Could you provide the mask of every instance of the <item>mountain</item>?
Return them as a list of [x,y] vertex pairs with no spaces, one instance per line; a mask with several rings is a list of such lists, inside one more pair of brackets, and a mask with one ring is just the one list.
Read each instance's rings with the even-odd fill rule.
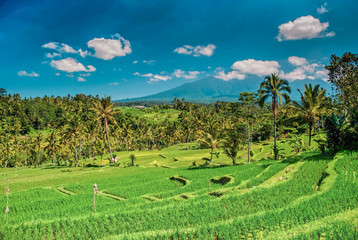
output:
[[[236,80],[226,81],[212,77],[208,77],[194,82],[186,83],[178,87],[155,94],[136,98],[117,100],[117,102],[147,101],[160,101],[171,102],[176,97],[180,99],[183,98],[187,101],[205,103],[209,103],[219,101],[237,101],[239,93],[247,91],[250,92],[255,92],[258,90],[263,78],[253,77],[248,77],[244,80]],[[294,100],[298,100],[300,95],[296,89],[304,89],[304,84],[320,84],[320,86],[328,90],[332,87],[330,84],[322,80],[297,80],[289,83],[292,89],[291,98]]]

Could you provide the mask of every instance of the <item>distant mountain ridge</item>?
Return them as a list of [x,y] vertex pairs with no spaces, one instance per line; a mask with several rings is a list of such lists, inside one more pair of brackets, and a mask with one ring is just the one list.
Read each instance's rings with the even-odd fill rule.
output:
[[[159,101],[170,102],[176,97],[180,99],[183,98],[188,101],[203,103],[209,103],[219,101],[237,101],[239,93],[247,91],[250,92],[256,92],[259,88],[262,78],[254,77],[249,77],[244,80],[236,80],[226,81],[212,77],[208,77],[197,81],[188,83],[187,83],[169,90],[164,91],[156,94],[135,98],[116,100],[116,102],[153,101]],[[304,89],[304,84],[308,84],[310,83],[314,85],[318,84],[322,87],[328,90],[332,87],[330,84],[322,80],[306,80],[297,80],[289,83],[292,89],[291,96],[292,100],[299,100],[299,94],[297,89]]]

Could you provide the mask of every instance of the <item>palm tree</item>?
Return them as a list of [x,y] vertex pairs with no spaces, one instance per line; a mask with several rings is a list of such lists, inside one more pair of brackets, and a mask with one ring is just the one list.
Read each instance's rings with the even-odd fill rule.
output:
[[[234,165],[236,165],[236,161],[238,153],[243,147],[245,139],[248,137],[244,135],[245,130],[244,128],[233,125],[233,127],[226,138],[225,139],[223,145],[225,154],[232,159],[233,166]],[[247,163],[250,164],[250,162]]]
[[37,134],[34,138],[34,142],[33,143],[35,151],[36,149],[37,159],[37,165],[39,168],[40,162],[40,155],[41,151],[43,148],[45,144],[44,142],[44,138],[42,133]]
[[219,126],[219,123],[216,118],[211,118],[208,123],[208,125],[204,131],[202,132],[202,136],[197,140],[211,149],[210,155],[211,155],[209,164],[213,163],[212,162],[214,149],[219,147],[222,141],[220,138],[221,134],[221,130]]
[[288,102],[290,98],[288,94],[286,93],[291,93],[291,89],[289,85],[288,81],[280,78],[275,74],[271,74],[271,75],[265,77],[265,79],[260,85],[259,94],[260,92],[260,105],[262,106],[267,99],[267,98],[271,97],[272,99],[272,110],[274,121],[274,151],[275,159],[277,159],[276,132],[276,124],[278,112],[278,104],[282,105],[282,97],[284,98],[286,102]]
[[110,97],[105,97],[101,99],[101,100],[94,103],[95,107],[96,108],[91,108],[96,114],[97,115],[97,119],[96,120],[101,124],[103,123],[105,128],[107,141],[108,141],[108,146],[110,154],[111,162],[113,163],[114,161],[112,153],[109,135],[109,129],[108,125],[110,121],[114,124],[118,124],[117,123],[114,117],[114,113],[115,113],[114,109],[113,104]]
[[61,147],[59,140],[59,138],[58,134],[54,129],[48,136],[46,140],[47,140],[47,145],[45,148],[45,149],[48,153],[50,157],[51,155],[52,160],[52,164],[54,167],[55,163],[55,154],[60,151]]
[[311,140],[312,128],[319,118],[319,114],[324,104],[325,100],[325,92],[327,91],[322,88],[320,89],[320,85],[315,85],[312,89],[312,85],[310,83],[309,85],[305,84],[305,90],[303,94],[302,93],[298,88],[298,90],[301,96],[300,97],[301,103],[299,103],[295,101],[293,101],[293,105],[295,106],[298,111],[298,113],[309,126],[309,146],[311,146]]
[[76,165],[79,166],[78,152],[77,149],[77,140],[81,137],[80,135],[82,131],[83,126],[81,123],[80,119],[76,118],[73,118],[66,126],[65,124],[64,133],[63,140],[64,140],[69,143],[73,143],[74,145],[75,154],[76,160]]

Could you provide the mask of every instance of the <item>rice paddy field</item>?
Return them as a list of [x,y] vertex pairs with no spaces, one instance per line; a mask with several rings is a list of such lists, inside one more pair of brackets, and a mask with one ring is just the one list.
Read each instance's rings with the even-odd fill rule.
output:
[[[280,161],[264,160],[233,166],[216,164],[210,167],[190,166],[183,160],[173,160],[170,155],[153,151],[141,160],[139,151],[136,166],[130,167],[82,167],[75,168],[63,167],[20,168],[2,169],[0,174],[1,188],[6,190],[8,185],[11,192],[8,196],[9,206],[8,224],[5,218],[1,218],[0,239],[358,239],[358,183],[356,179],[356,173],[358,169],[358,153],[342,152],[334,156],[323,156],[317,150],[292,156]],[[198,157],[202,150],[172,150],[172,154],[179,155],[179,151]],[[5,211],[7,199],[6,192],[2,191],[0,199],[1,208]],[[99,195],[94,196],[94,186],[96,182]],[[95,196],[96,215],[94,211],[94,198]],[[186,159],[182,153],[181,158]]]

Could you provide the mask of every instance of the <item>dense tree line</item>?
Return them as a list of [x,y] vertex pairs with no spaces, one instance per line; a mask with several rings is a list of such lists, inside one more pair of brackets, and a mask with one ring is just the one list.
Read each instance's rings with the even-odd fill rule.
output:
[[[119,111],[109,97],[100,98],[96,96],[79,94],[75,96],[58,97],[28,98],[21,99],[19,94],[7,94],[5,89],[0,89],[0,157],[1,165],[5,167],[18,165],[37,166],[47,162],[78,166],[81,159],[86,159],[100,156],[102,162],[104,154],[109,153],[109,160],[113,163],[117,156],[112,152],[142,150],[147,151],[175,146],[179,143],[185,143],[188,150],[191,143],[195,143],[196,148],[210,148],[210,157],[208,163],[212,162],[217,149],[221,148],[236,163],[238,150],[247,149],[248,164],[250,163],[251,147],[252,141],[263,141],[274,138],[273,158],[279,158],[279,151],[276,145],[276,138],[280,137],[293,136],[296,153],[302,150],[302,133],[308,133],[310,147],[312,133],[323,128],[324,120],[328,139],[321,141],[322,148],[330,148],[335,151],[345,148],[352,149],[357,148],[357,98],[353,99],[349,97],[351,80],[355,75],[357,58],[354,54],[355,59],[340,59],[332,56],[331,65],[326,67],[330,72],[330,80],[337,88],[337,95],[332,98],[327,97],[325,91],[318,86],[306,85],[303,92],[299,90],[301,97],[300,101],[291,101],[289,93],[294,90],[289,87],[289,83],[274,74],[265,77],[257,93],[242,92],[238,97],[238,102],[219,102],[209,105],[200,105],[175,98],[172,104],[157,105],[142,111],[159,112],[166,108],[173,108],[181,111],[178,118],[167,117],[162,121],[154,121]],[[354,73],[338,68],[336,64],[352,69]],[[336,61],[350,61],[349,64],[341,64]]]

